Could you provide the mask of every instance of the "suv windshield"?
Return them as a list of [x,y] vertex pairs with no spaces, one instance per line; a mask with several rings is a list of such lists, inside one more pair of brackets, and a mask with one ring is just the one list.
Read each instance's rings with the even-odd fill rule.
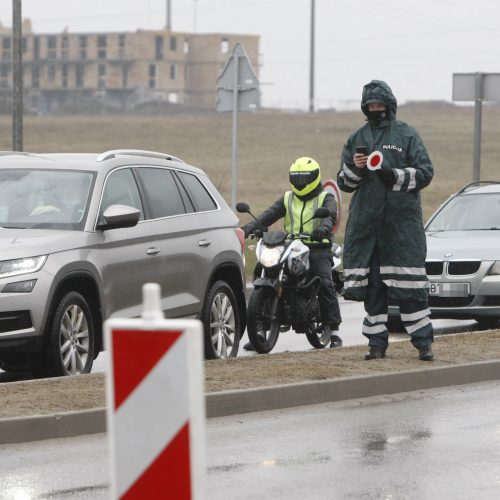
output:
[[470,194],[455,197],[441,209],[428,225],[425,230],[429,232],[442,231],[460,231],[500,229],[500,193]]
[[68,170],[30,169],[1,169],[0,174],[0,227],[56,229],[82,229],[84,224],[84,217],[87,207],[94,174],[90,172]]

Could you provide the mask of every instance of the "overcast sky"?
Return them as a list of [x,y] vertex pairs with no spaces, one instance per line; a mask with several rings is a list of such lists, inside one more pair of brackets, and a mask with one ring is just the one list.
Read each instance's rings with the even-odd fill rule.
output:
[[[500,72],[500,1],[494,0],[316,0],[316,79],[315,94],[320,105],[348,106],[350,100],[359,102],[362,86],[371,79],[383,79],[389,83],[399,101],[434,99],[451,100],[452,74],[458,72]],[[178,31],[217,32],[237,32],[261,35],[260,75],[264,104],[306,106],[309,93],[310,0],[172,0],[172,29]],[[130,31],[138,29],[162,29],[165,25],[167,0],[23,0],[23,17],[32,19],[34,31],[40,33],[59,32],[67,27],[69,32]],[[0,21],[5,27],[12,24],[11,0],[0,0]]]

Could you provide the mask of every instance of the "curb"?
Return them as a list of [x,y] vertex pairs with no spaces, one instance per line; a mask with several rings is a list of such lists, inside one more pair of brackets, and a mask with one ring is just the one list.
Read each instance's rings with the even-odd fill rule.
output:
[[106,432],[106,409],[100,408],[89,410],[56,414],[31,416],[8,419],[0,419],[0,444],[6,444],[28,442],[50,439],[73,437],[81,435],[92,434]]
[[[359,376],[308,382],[234,391],[226,391],[206,394],[206,410],[207,418],[213,418],[255,412],[377,396],[435,388],[496,380],[500,379],[500,360],[495,360],[453,366],[367,376]],[[48,439],[72,437],[106,432],[106,408],[98,408],[85,411],[7,419],[0,419],[0,444],[28,442]]]
[[221,417],[230,415],[278,409],[377,396],[449,386],[489,381],[500,379],[500,360],[474,363],[456,366],[431,368],[427,370],[416,370],[375,375],[347,377],[329,380],[301,382],[301,383],[235,391],[227,391],[207,394],[207,418]]

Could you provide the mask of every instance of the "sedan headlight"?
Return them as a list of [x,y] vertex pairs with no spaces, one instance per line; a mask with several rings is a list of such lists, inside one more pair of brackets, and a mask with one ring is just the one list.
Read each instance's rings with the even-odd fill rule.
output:
[[284,248],[283,246],[278,246],[276,247],[263,247],[258,258],[259,262],[265,267],[272,267],[278,264]]
[[0,261],[0,278],[10,277],[30,273],[36,272],[40,270],[46,262],[47,256],[43,255],[44,256],[40,256],[4,261]]

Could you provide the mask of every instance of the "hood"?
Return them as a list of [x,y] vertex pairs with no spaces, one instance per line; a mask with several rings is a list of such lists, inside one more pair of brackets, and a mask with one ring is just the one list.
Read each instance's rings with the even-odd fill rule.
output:
[[427,259],[446,260],[500,260],[500,230],[496,231],[453,231],[431,232],[426,233],[427,239]]
[[82,231],[50,230],[32,229],[20,229],[0,228],[0,260],[6,260],[50,254],[54,253],[83,247],[88,245],[89,234]]
[[381,103],[385,104],[389,112],[389,119],[395,119],[397,108],[397,101],[390,87],[386,82],[379,80],[373,80],[364,86],[362,94],[361,108],[364,114],[367,115],[367,105],[371,103]]

